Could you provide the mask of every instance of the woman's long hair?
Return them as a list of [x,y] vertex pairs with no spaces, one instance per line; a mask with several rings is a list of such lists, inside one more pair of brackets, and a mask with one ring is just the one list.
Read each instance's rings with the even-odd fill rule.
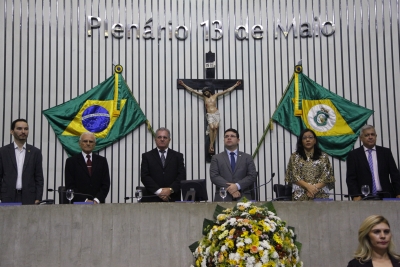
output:
[[[365,262],[371,260],[373,250],[370,241],[369,234],[372,228],[377,225],[381,223],[386,223],[390,229],[390,225],[387,219],[380,215],[371,215],[364,220],[361,225],[358,232],[358,238],[359,244],[357,249],[355,252],[354,257],[361,262]],[[391,239],[389,243],[388,250],[388,254],[397,260],[400,260],[400,255],[395,253],[395,248],[394,244]]]
[[297,148],[296,153],[297,153],[305,160],[307,160],[307,157],[305,153],[304,148],[302,141],[304,134],[308,132],[312,133],[316,142],[314,146],[314,151],[313,155],[312,160],[318,160],[322,154],[322,152],[320,148],[319,147],[319,143],[316,135],[315,132],[310,129],[305,128],[307,129],[302,130],[298,138],[297,143]]

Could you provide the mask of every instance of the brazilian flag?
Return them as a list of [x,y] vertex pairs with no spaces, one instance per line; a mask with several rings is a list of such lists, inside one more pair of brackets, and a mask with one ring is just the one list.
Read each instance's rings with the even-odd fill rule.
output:
[[332,156],[343,160],[347,159],[347,155],[352,148],[359,135],[360,128],[363,126],[374,111],[356,104],[330,91],[318,84],[302,73],[302,66],[298,65],[284,94],[272,118],[275,121],[294,134],[298,136],[303,129],[308,128],[313,130],[318,137],[319,144],[321,149]]
[[113,75],[100,84],[81,95],[62,104],[43,111],[44,114],[69,156],[82,152],[78,143],[80,135],[85,132],[91,132],[95,134],[96,138],[96,146],[94,151],[100,150],[112,144],[129,133],[142,124],[147,120],[139,105],[132,94],[121,74],[123,66],[117,65]]

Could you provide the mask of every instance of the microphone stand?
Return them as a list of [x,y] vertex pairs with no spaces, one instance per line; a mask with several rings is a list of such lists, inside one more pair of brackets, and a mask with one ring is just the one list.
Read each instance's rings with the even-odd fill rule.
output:
[[256,190],[270,183],[274,177],[275,175],[275,173],[272,173],[271,176],[271,178],[265,183],[251,189],[247,190],[243,192],[243,195],[247,193],[249,193],[254,190]]
[[[93,203],[94,205],[94,196],[93,196],[89,194],[82,193],[78,193],[74,192],[74,195],[77,195],[84,196],[92,198]],[[48,192],[52,192],[55,191],[59,193],[65,193],[68,191],[62,191],[55,189],[47,189]]]

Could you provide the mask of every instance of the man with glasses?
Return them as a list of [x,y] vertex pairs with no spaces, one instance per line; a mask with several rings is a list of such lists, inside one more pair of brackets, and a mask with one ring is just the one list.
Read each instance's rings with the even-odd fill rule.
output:
[[400,174],[390,149],[376,145],[376,141],[377,135],[374,127],[370,125],[366,125],[361,128],[360,135],[360,139],[363,144],[360,148],[355,149],[348,154],[347,163],[347,170],[346,179],[349,195],[353,196],[353,200],[361,200],[361,185],[368,185],[372,194],[381,196],[382,197],[393,197],[400,198]]
[[183,154],[169,148],[169,144],[171,140],[170,131],[166,128],[159,128],[156,132],[155,138],[156,148],[148,152],[142,154],[141,171],[141,180],[147,191],[144,195],[148,195],[150,197],[143,197],[140,202],[173,202],[181,200],[181,189],[180,184],[182,180],[186,180],[186,174]]
[[104,203],[110,188],[110,179],[108,163],[106,158],[92,152],[96,145],[96,139],[94,134],[90,132],[86,132],[81,135],[79,140],[79,144],[82,150],[82,152],[67,159],[65,167],[65,178],[66,190],[70,189],[74,190],[74,196],[73,201],[78,202],[94,202],[94,204]]
[[29,127],[27,121],[24,119],[18,119],[12,122],[10,132],[14,139],[14,142],[1,148],[0,149],[0,202],[18,202],[24,204],[38,204],[42,199],[44,179],[43,180],[42,159],[42,155],[39,149],[26,143],[29,132]]
[[254,162],[252,156],[238,150],[239,139],[239,135],[237,130],[231,128],[224,131],[224,141],[225,151],[222,152],[212,157],[210,168],[210,175],[212,183],[216,185],[216,189],[214,201],[221,201],[223,200],[219,193],[220,187],[225,187],[227,192],[226,201],[236,201],[243,197],[251,200],[251,196],[250,189],[256,180],[257,174]]

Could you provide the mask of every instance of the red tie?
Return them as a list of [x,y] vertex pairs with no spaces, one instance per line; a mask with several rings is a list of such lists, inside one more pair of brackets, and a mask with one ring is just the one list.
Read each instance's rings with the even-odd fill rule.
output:
[[86,161],[87,165],[89,174],[91,177],[92,171],[92,162],[90,158],[90,155],[86,155],[87,159],[87,163]]

